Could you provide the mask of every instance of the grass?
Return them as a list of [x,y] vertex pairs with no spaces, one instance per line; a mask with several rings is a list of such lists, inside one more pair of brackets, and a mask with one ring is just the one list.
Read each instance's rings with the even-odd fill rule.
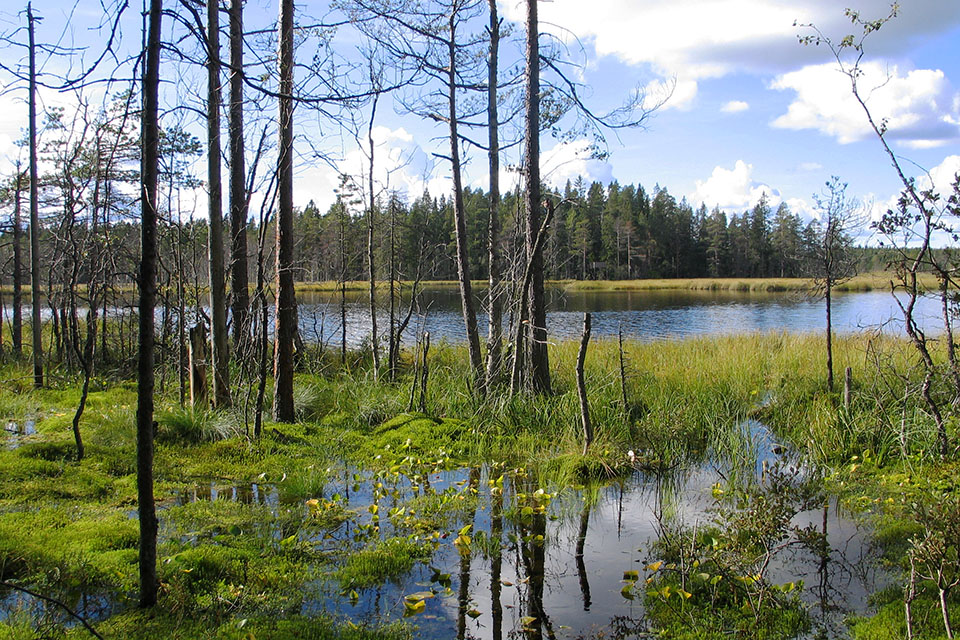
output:
[[[932,422],[911,400],[893,396],[875,371],[873,355],[880,350],[898,370],[909,371],[914,354],[901,341],[845,336],[836,340],[835,369],[854,368],[854,402],[849,411],[842,408],[840,392],[826,389],[821,336],[768,334],[626,344],[628,403],[621,402],[617,343],[606,338],[590,343],[585,379],[597,440],[583,456],[574,372],[577,344],[568,341],[550,346],[554,394],[548,397],[499,395],[483,403],[470,393],[466,349],[444,345],[431,352],[431,375],[425,413],[408,413],[410,362],[404,359],[398,380],[374,379],[362,365],[345,372],[325,361],[322,375],[303,373],[296,377],[298,424],[267,424],[259,442],[247,438],[239,413],[188,412],[160,395],[155,470],[161,522],[161,605],[148,615],[129,608],[136,587],[135,387],[128,382],[100,382],[91,396],[81,426],[89,452],[81,463],[75,461],[70,423],[78,396],[76,381],[65,376],[39,392],[16,381],[29,378],[25,367],[5,366],[0,383],[0,419],[36,419],[37,433],[12,450],[0,447],[0,575],[63,593],[108,593],[123,604],[98,626],[112,637],[311,637],[400,638],[410,629],[388,625],[356,627],[324,619],[308,620],[297,615],[316,581],[360,590],[400,577],[432,556],[439,532],[453,536],[479,505],[466,489],[431,493],[410,487],[425,478],[464,465],[486,469],[490,480],[508,469],[531,487],[551,492],[633,470],[628,450],[640,465],[667,469],[748,450],[743,421],[756,417],[833,472],[828,483],[852,507],[883,511],[889,520],[878,531],[893,564],[903,563],[903,538],[911,529],[903,505],[935,491],[960,490],[958,464],[931,456]],[[380,515],[350,505],[342,493],[379,492]],[[885,637],[870,630],[897,617],[892,608],[854,625],[858,637]],[[749,637],[786,637],[802,621],[785,619]],[[224,488],[219,499],[184,502],[184,492],[212,485]],[[0,622],[0,638],[17,637],[28,624],[15,615]],[[663,627],[685,637],[664,611]],[[909,425],[909,446],[901,447],[901,424]],[[269,500],[249,500],[254,483]],[[381,531],[377,523],[391,518],[395,529]],[[732,612],[723,628],[741,628]],[[703,619],[701,637],[712,637],[708,620]]]
[[[677,279],[640,279],[616,281],[558,281],[554,282],[569,291],[634,291],[677,290],[753,292],[812,291],[815,287],[813,281],[806,278],[681,278]],[[892,274],[885,272],[872,272],[859,275],[837,286],[834,290],[842,292],[860,292],[876,290],[889,291]],[[931,290],[937,287],[936,279],[930,274],[920,274],[920,286]]]

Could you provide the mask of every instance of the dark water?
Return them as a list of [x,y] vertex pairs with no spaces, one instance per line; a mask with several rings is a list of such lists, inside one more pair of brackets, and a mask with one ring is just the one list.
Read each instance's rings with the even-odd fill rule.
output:
[[[301,533],[301,543],[337,550],[343,562],[354,552],[395,536],[426,539],[434,547],[428,559],[417,563],[410,571],[372,587],[350,586],[331,579],[318,579],[305,589],[302,615],[325,613],[358,623],[381,623],[405,618],[417,627],[416,638],[515,638],[616,636],[618,626],[644,630],[643,578],[653,575],[646,567],[659,558],[657,543],[665,524],[700,527],[712,524],[718,503],[713,493],[714,484],[731,475],[731,452],[715,453],[689,469],[660,475],[638,471],[620,481],[535,497],[539,482],[520,471],[486,467],[445,470],[425,466],[375,474],[350,468],[331,473],[320,497],[340,501],[354,517],[330,532]],[[810,636],[845,637],[844,618],[868,611],[868,595],[889,584],[870,539],[870,530],[829,500],[822,507],[797,513],[791,524],[825,533],[830,553],[826,556],[802,546],[776,555],[767,577],[772,584],[803,581],[802,599],[810,611],[813,627]],[[757,421],[742,423],[737,451],[742,458],[740,472],[760,483],[774,465],[789,466],[798,477],[811,473]],[[276,488],[232,487],[204,483],[180,497],[181,501],[215,499],[262,503],[277,511]],[[447,520],[434,531],[417,529],[394,509],[418,504],[415,500],[448,496]],[[639,571],[640,579],[633,599],[622,596],[625,571]],[[463,555],[454,540],[468,524],[472,553]],[[404,599],[413,594],[425,596],[423,609],[411,616]],[[517,516],[523,505],[542,505],[544,510],[527,517]],[[371,515],[370,505],[377,502],[380,516]],[[495,479],[503,475],[502,492]]]
[[[615,336],[621,326],[626,337],[645,341],[706,335],[723,335],[773,331],[816,332],[825,329],[824,302],[800,292],[781,293],[677,290],[657,291],[565,291],[559,287],[548,287],[547,334],[554,340],[580,336],[583,312],[592,312],[593,336]],[[891,293],[880,291],[835,294],[833,302],[833,320],[835,332],[848,333],[883,327],[885,332],[902,334],[901,313]],[[422,293],[404,335],[405,342],[412,342],[417,331],[430,331],[433,341],[462,342],[466,339],[458,290],[454,287],[427,288]],[[298,312],[301,334],[305,341],[339,346],[341,339],[341,325],[338,293],[299,292]],[[370,321],[369,306],[365,292],[347,292],[347,345],[353,349],[370,341]],[[921,325],[934,333],[938,332],[940,309],[937,299],[920,299],[916,314]],[[477,298],[478,321],[482,335],[486,336],[487,316],[482,311],[486,304],[483,291]],[[378,309],[378,325],[381,338],[388,324],[388,309],[384,306]],[[397,311],[398,323],[407,315],[409,300],[403,299]],[[188,309],[187,323],[196,323],[196,309]],[[131,313],[131,308],[107,310],[113,315]],[[2,318],[5,323],[10,322],[10,308],[4,306]],[[163,321],[163,309],[157,309],[157,323]],[[50,311],[45,307],[41,315],[49,320]],[[24,315],[29,317],[29,307],[24,307]]]
[[[796,292],[782,293],[726,292],[709,291],[569,292],[554,288],[548,290],[547,331],[551,339],[579,337],[582,326],[582,313],[591,311],[594,336],[615,336],[622,325],[625,337],[646,341],[706,335],[723,335],[773,331],[812,332],[825,330],[824,302]],[[896,334],[902,332],[902,323],[897,322],[900,312],[890,292],[875,291],[837,294],[833,302],[833,324],[836,331],[846,333],[879,328]],[[454,288],[426,290],[404,338],[410,341],[415,330],[429,330],[433,341],[464,342],[465,334],[458,291]],[[339,300],[328,295],[299,294],[298,309],[302,334],[305,340],[340,345],[340,324]],[[369,338],[369,306],[360,294],[348,299],[347,320],[347,344],[353,348]],[[935,330],[940,311],[936,300],[922,300],[917,311],[922,324]],[[387,310],[377,311],[381,335],[387,324]],[[486,333],[487,314],[477,313],[482,335]]]
[[22,421],[9,421],[3,428],[3,434],[5,437],[5,446],[9,449],[15,449],[23,444],[24,439],[36,433],[35,419],[27,419]]
[[[205,479],[190,484],[167,507],[203,500],[225,500],[263,506],[276,516],[303,518],[305,527],[294,530],[299,544],[322,549],[335,561],[324,572],[347,560],[351,554],[394,536],[425,541],[431,551],[409,571],[371,587],[353,586],[321,577],[306,586],[300,614],[326,613],[357,623],[377,624],[405,618],[417,627],[416,638],[542,638],[617,637],[618,628],[646,632],[643,579],[653,574],[647,565],[661,558],[657,543],[665,526],[704,527],[714,522],[718,503],[712,488],[737,466],[742,479],[762,483],[774,465],[789,469],[798,479],[812,473],[758,421],[739,424],[734,445],[724,452],[711,451],[704,461],[666,473],[636,472],[617,481],[583,488],[554,489],[521,470],[493,467],[444,469],[442,464],[404,458],[389,471],[375,473],[350,467],[329,469],[316,498],[341,505],[349,517],[332,530],[318,531],[310,526],[310,509],[303,499],[284,500],[286,477],[235,486]],[[867,596],[892,581],[882,570],[868,529],[830,500],[823,506],[794,515],[793,526],[810,526],[827,535],[828,555],[802,546],[777,554],[766,576],[772,584],[803,581],[800,598],[809,609],[814,628],[808,637],[845,637],[844,618],[868,611]],[[62,595],[85,616],[97,621],[126,606],[121,597],[74,593]],[[0,620],[18,610],[73,626],[63,614],[19,593],[0,595]],[[270,547],[291,534],[265,521],[263,530],[242,533],[263,536]],[[419,526],[429,503],[443,497],[437,526]],[[624,572],[637,571],[640,577],[632,598],[623,596]],[[423,609],[411,616],[405,601],[412,593],[425,597]],[[463,554],[454,540],[469,524],[470,553]],[[174,510],[161,510],[161,531],[168,531]],[[400,506],[419,512],[413,519],[398,511]],[[536,506],[536,512],[523,515],[524,506]],[[369,505],[377,503],[379,516],[374,516]]]

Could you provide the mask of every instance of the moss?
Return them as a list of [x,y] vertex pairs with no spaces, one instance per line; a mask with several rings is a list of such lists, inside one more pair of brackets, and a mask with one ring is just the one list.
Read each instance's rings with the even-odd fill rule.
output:
[[392,578],[396,578],[410,571],[417,561],[426,560],[431,556],[433,548],[431,544],[407,538],[394,537],[378,542],[375,546],[361,549],[350,555],[346,562],[334,575],[344,588],[359,588],[373,586]]
[[[195,640],[199,638],[209,638],[213,640],[339,640],[409,640],[413,634],[408,626],[397,624],[375,627],[338,622],[326,616],[308,617],[293,615],[283,619],[265,616],[248,616],[239,621],[235,620],[220,622],[214,619],[203,618],[199,619],[171,616],[158,609],[145,611],[133,610],[113,617],[108,621],[99,625],[98,630],[107,637],[122,638],[130,640]],[[69,636],[79,638],[90,637],[83,630],[72,630]]]
[[106,588],[118,591],[132,589],[135,583],[138,534],[137,523],[109,508],[89,506],[45,507],[33,510],[11,511],[0,514],[0,572],[4,578],[35,580],[51,571],[55,571],[59,583],[79,588]]

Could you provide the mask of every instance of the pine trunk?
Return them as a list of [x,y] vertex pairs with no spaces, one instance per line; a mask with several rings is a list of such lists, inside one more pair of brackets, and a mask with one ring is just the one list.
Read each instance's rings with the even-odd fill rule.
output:
[[276,237],[277,241],[276,276],[276,328],[274,374],[275,378],[274,417],[277,422],[293,422],[295,418],[293,397],[294,345],[296,329],[296,303],[293,275],[293,128],[293,0],[280,0],[279,29],[279,72],[280,76],[278,185],[279,204]]

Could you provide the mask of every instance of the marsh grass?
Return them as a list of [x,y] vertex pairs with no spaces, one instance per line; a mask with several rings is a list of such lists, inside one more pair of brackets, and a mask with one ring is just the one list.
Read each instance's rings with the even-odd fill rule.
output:
[[343,589],[372,587],[392,578],[397,578],[410,571],[417,562],[427,560],[432,556],[433,544],[404,537],[393,537],[378,542],[370,547],[366,547],[351,553],[344,564],[334,575]]
[[[523,469],[524,483],[554,493],[646,467],[682,471],[715,456],[737,461],[745,469],[756,462],[758,443],[744,421],[756,419],[814,463],[838,471],[831,483],[849,496],[849,503],[871,508],[903,493],[904,475],[956,488],[957,470],[930,454],[934,427],[913,396],[894,386],[876,366],[878,352],[889,369],[916,375],[909,346],[898,340],[842,336],[835,343],[836,368],[854,367],[854,396],[850,411],[842,408],[841,392],[826,389],[821,335],[761,334],[625,344],[628,404],[622,406],[617,342],[603,339],[592,342],[586,357],[586,386],[597,439],[584,456],[574,373],[576,343],[550,344],[554,394],[538,397],[523,392],[511,398],[500,388],[484,401],[472,395],[465,348],[444,344],[431,351],[431,373],[426,413],[409,413],[409,353],[397,381],[375,380],[362,357],[345,370],[326,360],[321,374],[302,372],[296,377],[298,424],[267,424],[259,441],[246,437],[238,414],[178,410],[174,398],[157,396],[161,414],[156,455],[157,495],[161,505],[164,599],[149,621],[136,611],[120,611],[101,624],[113,637],[242,637],[248,632],[269,637],[398,637],[407,632],[397,626],[363,630],[289,615],[303,604],[305,587],[319,578],[357,587],[378,584],[404,573],[431,554],[431,545],[400,536],[358,548],[351,558],[330,553],[323,541],[333,526],[361,519],[338,503],[312,514],[303,503],[322,496],[345,469],[361,469],[362,482],[387,476],[395,466],[408,475],[469,465],[498,469]],[[65,378],[41,392],[0,380],[0,407],[9,419],[31,416],[37,420],[37,436],[13,450],[0,449],[0,569],[6,576],[50,587],[67,584],[122,595],[136,589],[134,384],[102,384],[91,396],[82,425],[89,452],[81,464],[75,461],[69,421],[79,396],[74,384]],[[269,484],[279,493],[278,506],[225,501],[175,504],[184,486],[215,479],[218,485]],[[417,515],[401,533],[429,533],[446,527],[476,506],[468,499],[444,502],[442,494],[405,497]],[[17,627],[0,621],[0,636]],[[8,367],[13,379],[27,371]],[[854,455],[859,471],[849,472]],[[237,628],[241,616],[250,626]]]

